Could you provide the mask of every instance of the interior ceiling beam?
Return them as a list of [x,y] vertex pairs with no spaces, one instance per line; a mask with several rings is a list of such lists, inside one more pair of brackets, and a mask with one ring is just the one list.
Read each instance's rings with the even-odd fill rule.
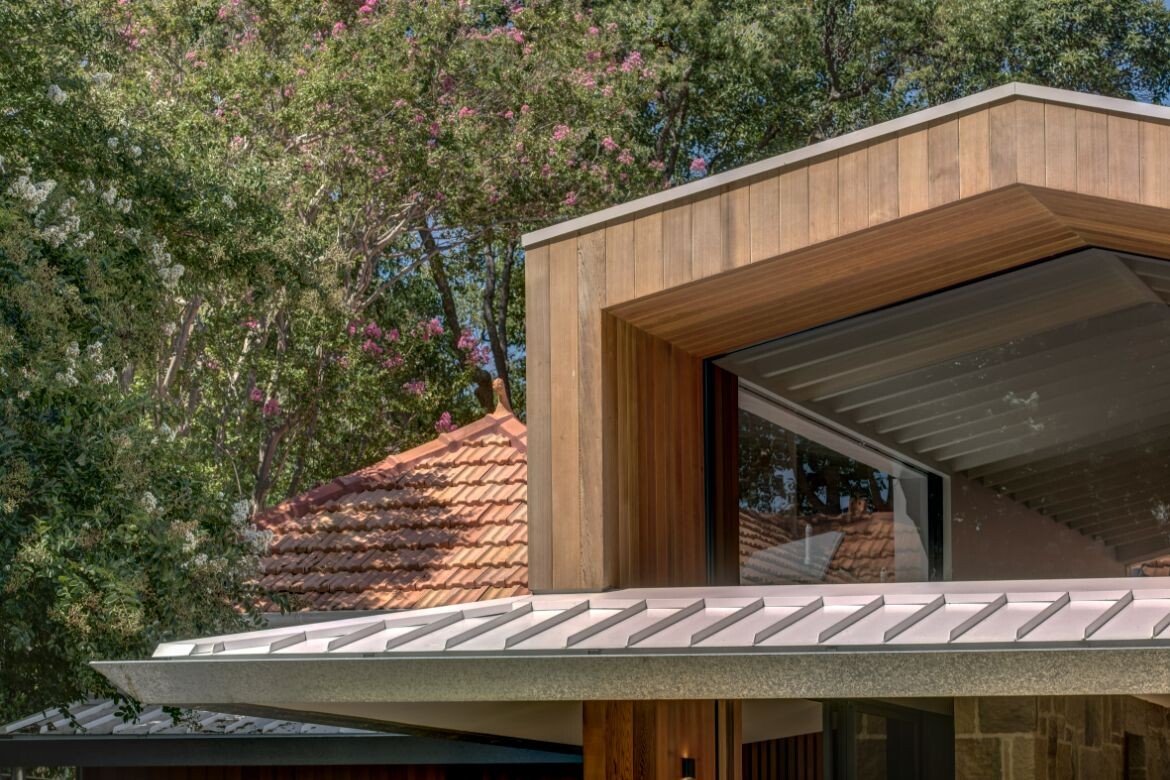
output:
[[[897,441],[920,452],[934,452],[941,460],[948,458],[939,451],[953,452],[949,458],[1015,442],[1022,436],[1042,440],[1056,435],[1058,441],[1064,440],[1063,436],[1079,436],[1108,426],[1113,418],[1107,415],[1109,404],[1117,401],[1117,384],[1110,381],[1103,384],[1088,383],[1082,390],[1053,399],[1015,404],[1013,408],[997,411],[990,410],[982,417],[911,440],[895,437]],[[1150,376],[1151,386],[1135,388],[1140,392],[1126,394],[1125,415],[1131,417],[1148,413],[1151,408],[1170,410],[1170,373]],[[1085,414],[1090,410],[1098,410],[1099,415]],[[1137,382],[1128,382],[1129,389],[1134,389]]]
[[1049,353],[1021,364],[1018,360],[1004,360],[993,367],[1003,378],[994,378],[988,369],[983,377],[974,377],[966,388],[940,393],[930,400],[899,412],[882,415],[869,407],[860,407],[855,413],[858,419],[873,422],[882,432],[910,441],[945,424],[952,425],[974,419],[989,408],[1017,408],[1035,398],[1037,404],[1064,395],[1075,389],[1067,380],[1070,375],[1091,377],[1091,386],[1114,385],[1127,379],[1111,373],[1094,373],[1107,358],[1117,359],[1122,351],[1127,359],[1134,361],[1154,360],[1156,365],[1170,371],[1170,325],[1165,319],[1159,326],[1160,338],[1143,338],[1135,332],[1110,333],[1106,344],[1073,360]]
[[1141,540],[1117,546],[1114,550],[1115,557],[1120,563],[1128,564],[1141,562],[1170,553],[1170,539],[1164,533]]
[[1063,517],[1066,513],[1076,511],[1090,505],[1108,506],[1108,502],[1139,494],[1150,496],[1162,495],[1170,498],[1170,465],[1164,462],[1159,465],[1134,471],[1129,474],[1119,475],[1112,481],[1101,483],[1088,483],[1075,492],[1066,492],[1059,496],[1045,496],[1039,499],[1026,502],[1030,507],[1045,514]]
[[912,308],[830,326],[834,334],[792,337],[795,343],[785,348],[764,348],[760,360],[752,361],[764,386],[783,388],[784,395],[797,401],[829,397],[848,390],[1000,347],[1013,340],[1021,341],[1069,324],[1150,303],[1162,304],[1115,255],[1090,250],[989,280],[916,303]]
[[1012,378],[1020,373],[1043,372],[1065,361],[1083,359],[1086,349],[1107,354],[1118,345],[1118,332],[1127,332],[1136,343],[1166,337],[1165,313],[1161,303],[1129,308],[1096,318],[1092,331],[1077,324],[1056,329],[1001,350],[1004,359],[994,365],[989,365],[977,355],[962,356],[949,363],[926,368],[818,400],[831,400],[834,407],[843,412],[856,410],[862,417],[888,417],[913,410],[942,398],[984,388]]
[[1099,452],[1106,451],[1120,440],[1123,444],[1150,429],[1163,429],[1170,424],[1170,413],[1105,428],[1078,440],[1063,442],[1029,451],[1021,455],[1009,457],[977,467],[969,467],[964,470],[968,477],[979,479],[988,479],[1006,486],[1010,485],[1010,480],[998,478],[1004,474],[1018,471],[1032,473],[1029,468],[1039,468],[1033,464],[1046,463],[1051,458],[1070,455],[1079,461],[1085,451],[1095,450]]
[[1168,484],[1166,477],[1170,469],[1164,462],[1157,468],[1153,467],[1137,470],[1132,473],[1116,472],[1111,479],[1086,479],[1083,485],[1070,484],[1063,487],[1060,493],[1033,495],[1025,499],[1016,494],[1009,494],[1015,500],[1038,512],[1052,516],[1060,516],[1087,506],[1099,505],[1104,501],[1138,491],[1166,491]]
[[1156,496],[1146,494],[1133,497],[1110,505],[1087,508],[1083,511],[1056,516],[1057,520],[1082,533],[1092,533],[1096,535],[1104,535],[1105,529],[1117,526],[1113,519],[1131,514],[1139,515],[1145,510],[1152,521],[1156,516],[1155,509],[1159,500]]
[[1151,463],[1170,461],[1170,436],[1157,441],[1118,449],[1108,454],[1092,451],[1085,452],[1062,468],[1045,470],[1027,479],[1014,480],[1010,487],[992,482],[986,484],[995,485],[1000,492],[1008,493],[1019,500],[1029,501],[1045,495],[1057,495],[1066,490],[1079,488],[1087,482],[1093,483]]
[[1152,521],[1148,518],[1142,519],[1136,516],[1131,516],[1134,520],[1119,525],[1116,531],[1111,531],[1107,536],[1103,533],[1092,535],[1110,547],[1114,547],[1159,536],[1170,540],[1170,528],[1164,522]]
[[986,469],[975,469],[968,472],[968,476],[1001,485],[1010,491],[1018,485],[1030,483],[1038,478],[1046,478],[1055,473],[1062,473],[1086,461],[1086,453],[1091,453],[1090,457],[1100,459],[1113,454],[1152,444],[1157,444],[1170,439],[1170,422],[1150,420],[1147,427],[1135,426],[1110,439],[1087,442],[1085,447],[1072,450],[1066,449],[1055,455],[1042,455],[1036,460],[1013,463],[1006,461],[1001,465]]
[[1077,363],[1054,366],[1019,376],[1016,380],[995,383],[978,392],[971,391],[941,399],[929,413],[917,420],[908,420],[906,415],[893,426],[887,418],[876,421],[879,430],[904,442],[913,442],[934,434],[939,434],[1007,414],[1026,410],[1043,411],[1048,405],[1082,397],[1088,394],[1109,394],[1118,390],[1170,378],[1170,327],[1167,327],[1167,338],[1160,344],[1151,344],[1145,349],[1112,354],[1112,361],[1099,354]]

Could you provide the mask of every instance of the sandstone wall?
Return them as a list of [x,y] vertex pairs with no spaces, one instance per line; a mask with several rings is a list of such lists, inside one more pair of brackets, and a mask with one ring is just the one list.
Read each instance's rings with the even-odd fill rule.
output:
[[1066,697],[1014,697],[956,698],[955,702],[956,780],[1151,780],[1170,779],[1170,710],[1147,701],[1125,696],[1074,696]]

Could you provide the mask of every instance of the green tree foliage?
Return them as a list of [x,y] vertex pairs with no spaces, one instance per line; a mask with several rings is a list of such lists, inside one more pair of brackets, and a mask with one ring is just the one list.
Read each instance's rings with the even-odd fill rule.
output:
[[[141,653],[164,636],[241,624],[254,597],[247,584],[266,539],[247,524],[247,514],[188,456],[173,416],[134,368],[154,361],[186,279],[217,273],[200,248],[216,240],[233,256],[235,240],[247,241],[248,227],[204,209],[201,180],[159,140],[126,123],[110,103],[110,61],[86,57],[102,39],[101,26],[79,9],[48,4],[0,9],[7,44],[0,51],[0,430],[0,713],[7,717],[102,686],[85,664],[94,658]],[[240,264],[260,259],[241,251]]]
[[101,684],[83,665],[92,658],[140,655],[159,639],[220,629],[247,619],[256,596],[247,585],[264,539],[248,529],[251,512],[474,418],[491,405],[490,379],[503,377],[518,408],[523,408],[523,232],[1014,79],[1159,101],[1170,91],[1170,12],[1157,0],[788,0],[768,4],[738,0],[487,1],[341,0],[0,0],[0,546],[0,718],[66,700]]

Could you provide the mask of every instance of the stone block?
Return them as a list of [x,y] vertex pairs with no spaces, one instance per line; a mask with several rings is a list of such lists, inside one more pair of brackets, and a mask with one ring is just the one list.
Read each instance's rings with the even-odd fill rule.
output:
[[954,727],[956,736],[963,736],[974,735],[978,733],[977,716],[977,705],[978,699],[971,697],[959,697],[954,699]]
[[1042,780],[1046,777],[1044,755],[1041,739],[1033,736],[1027,737],[1015,737],[1010,739],[1010,754],[1011,780]]
[[955,780],[997,780],[1005,776],[1001,740],[994,737],[962,737],[955,740]]
[[1035,697],[984,697],[979,699],[978,707],[979,723],[979,730],[982,734],[1005,733],[1033,733],[1037,727],[1037,703]]

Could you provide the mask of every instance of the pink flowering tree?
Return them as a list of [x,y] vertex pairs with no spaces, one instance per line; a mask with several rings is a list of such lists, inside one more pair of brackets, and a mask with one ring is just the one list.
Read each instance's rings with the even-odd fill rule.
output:
[[484,2],[425,4],[403,1],[301,3],[228,0],[213,4],[144,4],[113,1],[104,6],[105,18],[127,61],[121,96],[142,105],[153,129],[177,139],[222,182],[206,199],[208,209],[230,214],[267,200],[278,208],[264,248],[280,258],[274,265],[241,267],[235,284],[192,279],[176,316],[160,392],[181,418],[180,431],[222,467],[219,476],[261,506],[422,440],[493,407],[492,379],[500,376],[519,409],[523,404],[522,232],[570,213],[639,194],[659,180],[651,149],[637,141],[641,106],[654,98],[653,67],[624,41],[616,24],[599,22],[583,5]]

